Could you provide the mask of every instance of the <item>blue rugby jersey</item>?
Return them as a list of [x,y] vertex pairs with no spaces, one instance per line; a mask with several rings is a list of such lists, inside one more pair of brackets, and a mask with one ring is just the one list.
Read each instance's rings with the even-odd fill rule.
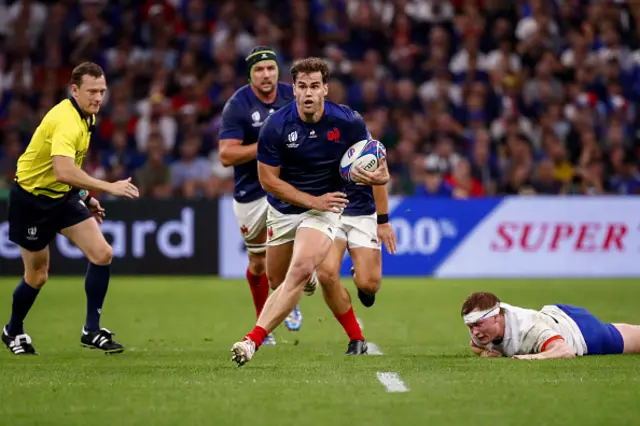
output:
[[[272,114],[294,99],[292,86],[285,83],[277,83],[277,96],[273,103],[266,104],[257,98],[250,85],[246,85],[236,91],[227,102],[223,110],[221,127],[219,139],[241,139],[244,146],[257,143],[260,130],[267,118]],[[251,202],[266,195],[260,184],[258,179],[256,159],[245,163],[234,166],[234,197],[236,201],[244,203]]]
[[[345,183],[339,173],[340,160],[349,147],[359,141],[367,138],[368,132],[361,116],[346,106],[326,101],[324,114],[317,123],[308,123],[299,118],[295,101],[271,115],[261,130],[259,137],[257,160],[267,165],[280,168],[280,178],[302,191],[317,196],[332,192],[345,190]],[[285,214],[297,214],[308,210],[300,206],[294,206],[268,193],[268,201],[275,209]]]

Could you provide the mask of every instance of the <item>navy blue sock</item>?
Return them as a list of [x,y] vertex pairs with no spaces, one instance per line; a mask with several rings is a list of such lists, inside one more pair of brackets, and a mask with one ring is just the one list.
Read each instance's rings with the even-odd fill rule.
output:
[[27,284],[24,278],[23,278],[15,290],[13,294],[12,312],[10,321],[7,327],[7,333],[11,336],[15,336],[24,333],[23,322],[36,299],[40,289],[35,289]]
[[100,317],[102,308],[109,284],[110,274],[110,265],[96,265],[89,262],[85,282],[85,288],[87,299],[87,310],[85,330],[90,332],[100,330]]

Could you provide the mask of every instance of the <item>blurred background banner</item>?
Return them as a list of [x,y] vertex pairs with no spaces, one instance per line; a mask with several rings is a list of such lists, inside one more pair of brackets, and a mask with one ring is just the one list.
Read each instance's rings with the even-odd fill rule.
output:
[[[482,221],[500,206],[501,199],[484,199],[463,201],[447,199],[427,199],[420,197],[393,197],[390,201],[390,221],[395,230],[397,238],[397,253],[391,256],[383,246],[383,275],[388,276],[430,276],[436,274],[440,266],[447,263],[448,257],[459,248],[461,242],[474,233]],[[348,255],[343,262],[341,274],[348,276],[352,262]]]
[[233,196],[224,196],[220,199],[219,206],[219,238],[218,245],[220,272],[220,276],[224,278],[241,278],[245,277],[248,263],[247,253],[233,209]]
[[[197,275],[218,273],[217,226],[218,203],[213,201],[155,200],[129,201],[112,200],[102,202],[108,215],[101,227],[108,242],[112,245],[114,260],[112,270],[114,274],[163,275]],[[85,274],[88,262],[79,249],[59,234],[51,246],[51,273],[67,275]],[[7,206],[6,202],[0,202],[0,275],[21,275],[23,271],[19,248],[8,240],[9,227],[6,216]]]
[[[427,199],[420,197],[392,197],[390,201],[391,222],[398,238],[397,254],[392,256],[383,249],[383,271],[385,276],[431,276],[448,278],[497,277],[511,278],[528,277],[640,277],[640,264],[637,260],[640,247],[640,200],[634,197],[613,197],[515,197],[457,200],[442,198]],[[226,278],[242,278],[246,271],[246,254],[233,213],[231,197],[220,201],[220,275]],[[348,276],[352,262],[347,254],[340,274]]]
[[[459,237],[457,246],[433,272],[436,277],[503,277],[507,278],[524,277],[640,277],[640,264],[637,260],[640,252],[640,218],[636,212],[640,205],[640,199],[627,197],[595,198],[512,197],[506,199],[479,221],[469,234]],[[466,213],[464,209],[452,206],[450,218],[454,222]],[[453,202],[461,206],[466,202]]]

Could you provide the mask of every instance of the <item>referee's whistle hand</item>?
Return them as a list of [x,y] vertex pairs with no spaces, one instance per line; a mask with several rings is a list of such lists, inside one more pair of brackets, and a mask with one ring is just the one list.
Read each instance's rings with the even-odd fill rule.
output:
[[131,178],[129,178],[112,183],[108,192],[112,195],[122,197],[133,199],[139,197],[139,190],[135,185],[131,183]]

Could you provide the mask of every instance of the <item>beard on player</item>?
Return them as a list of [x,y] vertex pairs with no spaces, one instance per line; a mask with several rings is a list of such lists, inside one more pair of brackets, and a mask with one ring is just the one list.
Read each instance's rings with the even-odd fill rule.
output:
[[272,94],[276,90],[278,78],[278,69],[275,61],[263,61],[255,65],[251,71],[251,84],[259,94],[266,97]]

